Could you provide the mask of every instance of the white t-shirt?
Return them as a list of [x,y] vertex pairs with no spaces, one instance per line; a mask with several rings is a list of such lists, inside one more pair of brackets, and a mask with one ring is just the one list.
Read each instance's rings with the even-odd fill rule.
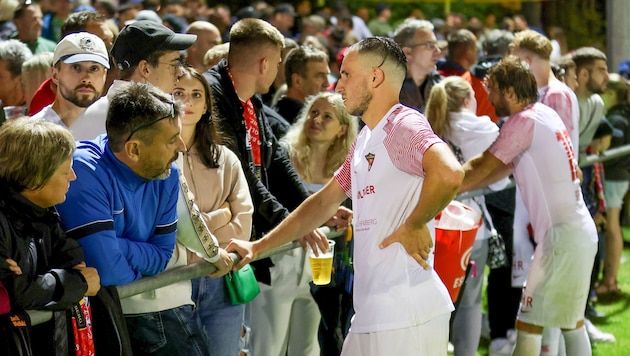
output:
[[38,120],[42,119],[48,122],[51,122],[64,127],[68,128],[66,124],[62,121],[58,114],[53,109],[51,103],[43,108],[38,112],[31,116],[31,119]]
[[580,140],[579,149],[580,159],[585,156],[585,150],[592,140],[599,124],[604,116],[605,112],[605,106],[602,98],[597,94],[592,94],[589,98],[583,99],[578,97],[578,102],[580,111],[579,126],[579,142]]
[[536,242],[540,243],[552,226],[565,223],[581,221],[585,224],[594,224],[583,202],[575,157],[567,130],[556,112],[544,104],[536,103],[528,106],[522,111],[509,117],[503,125],[498,138],[488,150],[504,163],[512,166],[514,178],[521,192],[524,204],[528,211]]
[[115,80],[108,90],[107,94],[96,101],[91,105],[77,118],[76,123],[72,125],[76,127],[76,131],[79,136],[75,135],[76,140],[92,140],[97,136],[106,133],[106,120],[110,102],[119,87],[129,82],[120,80]]
[[[74,120],[69,127],[63,122],[59,116],[53,109],[51,104],[30,117],[33,119],[42,119],[62,126],[70,130],[76,140],[93,140],[99,135],[106,133],[105,119],[100,116],[85,115],[85,111]],[[88,109],[100,102],[104,98],[101,98],[93,103]]]
[[[434,144],[442,142],[433,132],[427,120],[417,111],[397,104],[385,115],[373,130],[364,127],[351,148],[345,162],[335,173],[335,178],[353,202],[354,248],[355,279],[354,284],[354,303],[355,313],[350,332],[357,333],[375,332],[415,326],[454,310],[447,290],[434,269],[424,270],[405,250],[401,244],[395,243],[384,249],[379,249],[379,244],[402,224],[416,207],[422,188],[424,176],[422,161],[425,151]],[[428,226],[434,239],[434,225],[432,221]],[[428,261],[433,266],[433,256]]]

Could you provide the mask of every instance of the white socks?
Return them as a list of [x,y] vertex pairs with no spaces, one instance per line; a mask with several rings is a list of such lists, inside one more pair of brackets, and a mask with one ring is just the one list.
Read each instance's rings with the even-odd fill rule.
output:
[[559,356],[559,346],[560,342],[564,342],[564,340],[561,340],[561,332],[560,328],[545,327],[543,331],[542,341],[541,356]]
[[592,351],[590,341],[588,335],[583,325],[582,327],[575,329],[567,331],[562,332],[565,340],[566,346],[566,354],[573,356],[592,356]]
[[517,330],[517,338],[516,345],[514,349],[513,356],[536,356],[540,355],[541,348],[542,342],[542,334],[534,334],[519,330]]

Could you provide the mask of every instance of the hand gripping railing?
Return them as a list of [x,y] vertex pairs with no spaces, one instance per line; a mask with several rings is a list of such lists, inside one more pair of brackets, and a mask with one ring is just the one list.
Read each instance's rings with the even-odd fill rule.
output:
[[[185,280],[187,280],[207,275],[217,270],[212,264],[205,262],[198,262],[192,264],[167,270],[155,276],[142,278],[129,284],[117,287],[121,299],[173,284]],[[585,167],[591,165],[596,162],[605,161],[630,154],[630,145],[627,145],[608,150],[599,156],[595,155],[586,156],[580,163],[580,167]],[[288,251],[301,246],[298,242],[292,242],[270,250],[265,253],[260,255],[257,259],[261,259],[276,254]],[[47,311],[39,311],[29,310],[28,312],[31,317],[31,321],[33,325],[45,322],[51,319],[51,312]],[[496,192],[486,187],[481,189],[464,193],[458,195],[456,199],[464,199]],[[329,238],[333,238],[338,236],[343,233],[324,227],[319,229]],[[237,255],[231,252],[231,256],[237,263],[241,258]],[[515,183],[512,181],[505,189],[512,187]]]
[[[163,287],[182,281],[208,275],[212,273],[216,270],[215,266],[205,261],[201,261],[187,265],[181,266],[166,270],[155,276],[143,277],[136,281],[117,287],[120,300],[126,298]],[[261,259],[297,248],[302,248],[298,241],[294,241],[272,249],[259,255],[256,260]],[[31,324],[36,325],[50,320],[52,316],[52,312],[48,311],[30,310],[28,312],[31,318]],[[318,229],[331,240],[345,233],[345,231],[332,230],[331,228],[325,226]],[[234,253],[230,253],[235,265],[241,260],[240,256]]]

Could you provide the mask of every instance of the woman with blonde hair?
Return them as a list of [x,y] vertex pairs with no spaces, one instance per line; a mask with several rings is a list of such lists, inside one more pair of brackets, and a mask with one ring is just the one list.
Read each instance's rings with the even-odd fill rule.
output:
[[[462,163],[483,152],[492,144],[499,134],[499,129],[488,116],[477,117],[476,113],[476,104],[473,89],[467,81],[458,76],[452,76],[444,79],[432,88],[427,104],[425,113],[435,133],[448,143],[458,159]],[[463,293],[458,296],[458,307],[453,321],[452,340],[455,350],[454,354],[458,356],[467,355],[475,355],[479,344],[482,314],[481,305],[481,294],[483,282],[482,272],[476,276],[468,275]],[[488,239],[495,232],[493,227],[491,218],[485,206],[485,201],[483,196],[462,200],[463,203],[481,212],[485,223],[479,228],[470,258],[476,265],[478,271],[483,271],[488,255]],[[505,180],[492,186],[497,187],[505,186]]]
[[332,177],[334,172],[344,161],[351,145],[356,137],[358,130],[358,122],[356,118],[347,113],[341,95],[331,92],[323,92],[308,98],[296,122],[281,141],[288,145],[290,158],[298,174],[309,187],[311,192],[318,190],[313,188],[325,184]]
[[[342,165],[358,132],[358,119],[347,112],[341,96],[332,92],[323,92],[308,97],[295,122],[281,141],[288,149],[290,159],[300,177],[311,194],[322,188],[333,176],[334,171]],[[319,331],[320,348],[323,355],[339,354],[340,350],[338,346],[347,332],[347,322],[352,312],[352,298],[350,292],[344,289],[346,280],[351,273],[345,258],[351,247],[344,235],[335,239],[335,248],[333,280],[330,285],[309,287],[309,283],[312,278],[306,255],[301,249],[294,254],[284,254],[273,260],[277,267],[281,263],[285,272],[294,275],[297,269],[302,277],[293,287],[295,303],[301,303],[308,306],[309,314],[300,311],[301,315],[293,316],[290,322],[308,325],[308,330],[304,335],[316,339]]]

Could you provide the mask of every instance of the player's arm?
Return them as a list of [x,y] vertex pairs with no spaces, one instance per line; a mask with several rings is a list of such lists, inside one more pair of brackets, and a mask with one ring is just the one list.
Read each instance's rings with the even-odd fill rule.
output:
[[260,254],[270,249],[309,235],[308,242],[312,247],[315,243],[323,250],[327,250],[328,246],[326,239],[321,237],[313,236],[312,232],[336,214],[340,205],[347,197],[344,191],[338,182],[333,177],[322,189],[309,197],[275,228],[261,239],[254,242],[241,241],[233,239],[225,249],[230,252],[235,251],[243,258],[240,263],[236,266],[237,269],[255,258]]
[[479,189],[487,186],[509,176],[512,172],[512,167],[504,163],[494,155],[488,151],[485,152],[473,158],[464,164],[463,167],[465,174],[464,180],[459,190],[461,192]]
[[464,176],[462,168],[446,144],[442,143],[436,143],[426,150],[422,159],[422,167],[424,171],[424,179],[418,203],[411,214],[401,226],[383,241],[380,247],[385,248],[394,242],[400,242],[406,250],[408,254],[426,269],[430,268],[427,262],[433,243],[431,236],[426,224],[438,214],[455,196]]

